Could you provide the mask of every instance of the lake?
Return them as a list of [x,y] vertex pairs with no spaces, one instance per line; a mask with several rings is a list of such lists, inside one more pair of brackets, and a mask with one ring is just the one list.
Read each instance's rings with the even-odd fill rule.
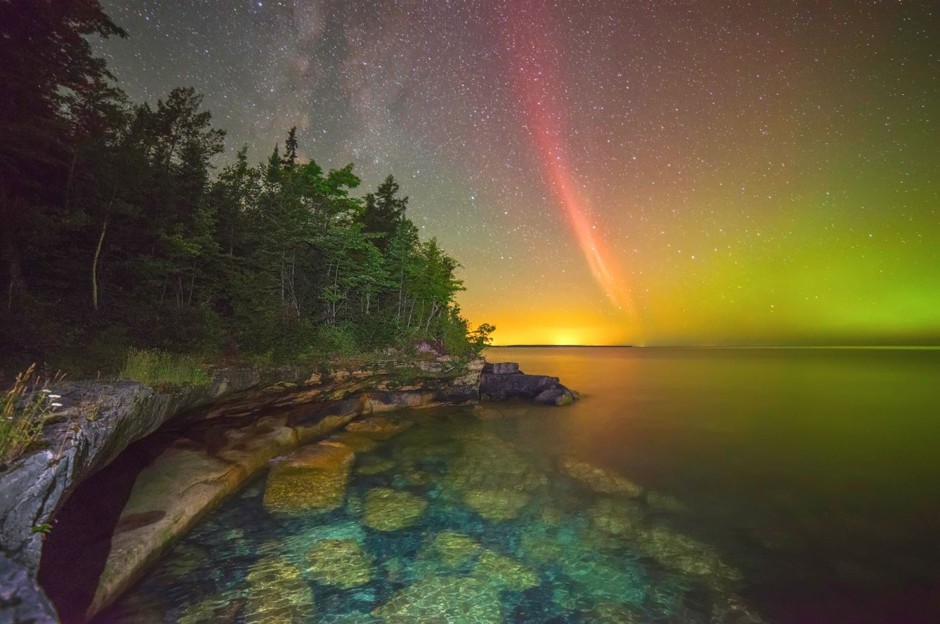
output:
[[940,350],[868,349],[671,349],[522,347],[488,349],[489,361],[517,361],[525,372],[555,375],[583,396],[572,406],[553,408],[512,403],[395,413],[390,417],[416,423],[404,433],[358,454],[343,507],[323,514],[284,517],[264,510],[265,476],[205,520],[99,621],[139,622],[288,621],[353,622],[911,622],[940,621]]

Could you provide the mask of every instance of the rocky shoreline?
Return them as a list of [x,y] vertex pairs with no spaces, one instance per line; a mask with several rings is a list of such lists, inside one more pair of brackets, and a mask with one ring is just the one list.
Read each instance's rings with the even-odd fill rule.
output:
[[[369,370],[313,371],[292,367],[265,370],[237,369],[217,372],[209,385],[172,392],[159,392],[136,382],[75,382],[55,388],[64,403],[59,422],[44,431],[46,447],[20,459],[0,475],[0,622],[58,622],[60,616],[40,585],[71,588],[72,596],[54,596],[57,603],[72,605],[62,621],[84,621],[107,606],[140,577],[165,550],[209,512],[273,460],[371,414],[409,408],[521,398],[551,405],[565,405],[577,397],[556,378],[522,374],[514,363],[485,364],[482,359],[463,363],[440,357],[403,366],[392,363]],[[61,528],[56,520],[70,504],[82,504],[81,487],[95,474],[110,468],[125,489],[109,486],[118,506],[109,522],[97,522],[90,535],[88,527]],[[146,457],[146,469],[137,473],[113,462],[133,443],[151,436],[170,422],[186,426],[188,438],[173,437]],[[346,431],[332,446],[355,446],[363,431]],[[99,546],[96,557],[85,557],[94,542]]]

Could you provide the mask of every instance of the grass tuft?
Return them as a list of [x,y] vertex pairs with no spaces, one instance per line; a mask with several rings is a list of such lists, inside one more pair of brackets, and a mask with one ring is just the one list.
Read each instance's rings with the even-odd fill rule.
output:
[[176,354],[160,350],[148,350],[131,348],[119,377],[140,382],[152,387],[167,386],[201,385],[210,382],[210,376],[199,358],[192,356]]
[[[14,384],[0,394],[0,465],[10,464],[37,444],[41,439],[43,425],[48,417],[62,404],[57,401],[59,397],[48,390],[48,379],[45,380],[36,372],[35,364],[16,376]],[[59,376],[52,380],[57,381]]]

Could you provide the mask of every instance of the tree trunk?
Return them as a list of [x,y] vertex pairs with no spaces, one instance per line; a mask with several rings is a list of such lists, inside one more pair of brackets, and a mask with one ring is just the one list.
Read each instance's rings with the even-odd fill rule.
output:
[[101,252],[109,221],[109,217],[107,215],[102,226],[92,263],[92,294],[93,308],[96,312],[99,308],[99,297],[97,271]]
[[99,307],[98,284],[97,272],[101,253],[110,217],[110,213],[112,209],[116,196],[117,189],[114,189],[106,210],[104,219],[93,259],[92,268],[92,297],[94,310],[97,311]]

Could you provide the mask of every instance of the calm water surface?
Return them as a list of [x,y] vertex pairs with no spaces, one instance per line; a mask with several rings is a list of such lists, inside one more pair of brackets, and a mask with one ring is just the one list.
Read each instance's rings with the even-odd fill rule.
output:
[[[263,477],[199,526],[103,619],[122,622],[305,621],[344,622],[937,622],[940,612],[940,350],[744,350],[576,348],[498,348],[486,353],[490,361],[518,361],[525,372],[557,375],[584,399],[566,409],[507,404],[397,414],[418,424],[357,458],[344,507],[327,513],[285,517],[265,512]],[[392,504],[375,493],[390,490],[411,495]],[[393,517],[394,529],[376,527],[375,516]]]

